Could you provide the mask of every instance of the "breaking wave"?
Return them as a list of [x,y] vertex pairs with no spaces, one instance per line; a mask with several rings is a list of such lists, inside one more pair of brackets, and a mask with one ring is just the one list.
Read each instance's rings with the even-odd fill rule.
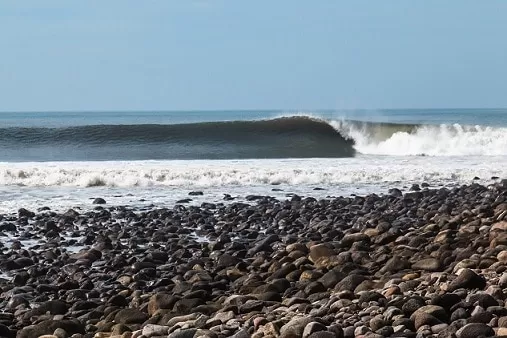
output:
[[7,161],[81,161],[150,160],[225,159],[326,158],[354,157],[358,154],[371,155],[393,155],[406,156],[417,155],[440,156],[478,156],[507,155],[507,129],[484,126],[403,124],[367,122],[344,120],[326,120],[308,116],[289,116],[266,120],[192,123],[183,124],[91,125],[59,128],[21,127],[0,128],[0,156]]

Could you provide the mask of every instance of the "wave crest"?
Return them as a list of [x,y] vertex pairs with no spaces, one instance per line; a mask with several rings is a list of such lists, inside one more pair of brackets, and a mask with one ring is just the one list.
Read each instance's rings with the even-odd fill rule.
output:
[[435,156],[498,156],[507,155],[507,128],[498,128],[482,126],[465,126],[457,124],[428,125],[406,124],[371,123],[352,121],[331,121],[330,123],[346,137],[353,139],[356,151],[362,154],[408,156],[418,156],[422,155]]

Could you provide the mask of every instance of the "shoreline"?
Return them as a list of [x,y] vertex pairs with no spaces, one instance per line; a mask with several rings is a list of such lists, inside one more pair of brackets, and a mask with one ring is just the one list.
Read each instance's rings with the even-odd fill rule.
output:
[[472,184],[454,188],[422,189],[404,193],[395,188],[385,195],[354,196],[320,200],[296,196],[284,201],[265,196],[253,196],[250,204],[235,202],[224,205],[206,202],[198,206],[181,206],[145,211],[103,205],[92,211],[80,213],[74,209],[60,214],[45,209],[37,213],[20,208],[18,215],[0,215],[0,233],[15,242],[4,242],[0,248],[1,291],[0,336],[25,338],[53,335],[57,337],[213,337],[450,337],[507,336],[507,309],[505,305],[507,280],[507,180],[487,186]]

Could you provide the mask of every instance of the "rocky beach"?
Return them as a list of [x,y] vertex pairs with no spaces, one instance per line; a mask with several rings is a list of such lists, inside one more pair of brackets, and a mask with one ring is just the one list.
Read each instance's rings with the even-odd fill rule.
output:
[[286,201],[264,196],[247,196],[248,203],[229,201],[194,206],[179,204],[153,210],[139,210],[123,207],[112,207],[99,198],[93,211],[70,210],[59,214],[45,207],[35,211],[21,208],[16,214],[0,216],[0,270],[0,337],[90,338],[285,337],[321,338],[334,337],[474,337],[507,336],[507,180],[489,185],[472,184],[451,188],[432,189],[423,184],[413,186],[408,193],[393,188],[387,194],[319,199],[289,195]]

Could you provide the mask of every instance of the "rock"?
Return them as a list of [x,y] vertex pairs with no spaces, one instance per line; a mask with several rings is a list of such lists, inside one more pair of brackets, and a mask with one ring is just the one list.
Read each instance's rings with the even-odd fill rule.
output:
[[220,312],[216,313],[214,317],[213,317],[208,321],[218,321],[222,323],[225,323],[235,317],[235,315],[233,311],[229,311],[225,312]]
[[424,312],[420,312],[416,314],[414,313],[411,317],[412,321],[413,319],[415,329],[418,330],[423,326],[431,326],[435,325],[442,324],[442,322],[432,315]]
[[384,316],[376,316],[372,318],[369,323],[370,328],[374,331],[376,331],[380,329],[389,324],[383,317]]
[[165,323],[167,326],[171,327],[179,323],[183,323],[185,322],[194,320],[198,318],[198,314],[196,313],[192,313],[192,314],[180,316],[172,317]]
[[336,284],[335,289],[337,291],[352,291],[360,284],[368,278],[364,276],[356,274],[351,274],[346,277]]
[[144,322],[149,318],[147,313],[142,312],[137,309],[129,308],[125,309],[123,309],[117,312],[114,318],[114,319],[116,323],[127,324],[140,324]]
[[411,315],[411,319],[416,316],[420,313],[426,313],[431,315],[443,322],[447,322],[448,320],[448,316],[446,311],[443,307],[435,305],[425,305],[427,306],[423,306],[418,309]]
[[280,240],[279,236],[275,234],[272,234],[257,242],[257,244],[250,249],[248,251],[248,256],[252,256],[262,251],[271,251],[271,244]]
[[197,331],[197,329],[193,328],[191,329],[185,329],[173,332],[166,337],[168,338],[193,338]]
[[441,271],[441,265],[440,261],[434,258],[429,258],[425,259],[422,259],[412,264],[412,269],[418,270],[422,270],[435,272],[436,271]]
[[453,306],[461,301],[461,297],[457,294],[453,293],[444,293],[446,294],[438,295],[436,296],[431,299],[431,304],[440,306],[446,309],[446,310],[450,310]]
[[448,320],[447,314],[444,308],[434,305],[427,305],[421,307],[414,312],[410,317],[410,318],[414,323],[416,330],[425,325],[433,326],[444,323]]
[[231,338],[250,338],[251,336],[248,332],[247,330],[243,329],[234,334]]
[[35,213],[24,208],[20,208],[18,211],[18,216],[20,217],[24,217],[31,218],[35,216]]
[[37,337],[45,335],[52,335],[56,329],[60,328],[64,330],[67,334],[71,335],[77,333],[85,334],[85,332],[83,324],[76,320],[46,320],[37,324],[25,327],[17,332],[16,338],[30,338]]
[[280,328],[280,337],[283,338],[302,337],[306,326],[310,323],[314,321],[314,319],[310,317],[300,317],[298,318],[294,318]]
[[404,258],[398,257],[399,256],[394,256],[388,260],[380,270],[382,272],[390,272],[392,273],[400,271],[405,269],[409,267],[409,265],[408,261]]
[[495,333],[493,329],[489,326],[485,324],[479,323],[470,323],[472,324],[467,324],[458,330],[456,333],[457,338],[469,338],[486,337],[495,336]]
[[15,336],[15,332],[11,331],[8,326],[4,325],[5,324],[0,324],[0,335],[1,337],[12,338]]
[[321,331],[325,331],[327,330],[326,326],[318,322],[310,322],[305,326],[302,337],[304,338],[308,338],[311,334]]
[[317,281],[313,281],[315,282],[310,282],[305,288],[304,290],[305,294],[309,295],[326,291],[327,289],[323,284]]
[[460,288],[471,289],[478,289],[483,290],[486,286],[486,281],[484,277],[475,273],[475,272],[467,268],[462,270],[462,272],[449,284],[448,291],[452,291],[456,290]]
[[476,304],[485,309],[489,307],[495,306],[499,306],[499,302],[492,296],[486,293],[482,292],[474,294],[472,294],[466,299],[471,303],[475,305]]
[[52,315],[66,314],[68,309],[68,305],[67,303],[60,300],[52,300],[43,303],[38,307],[33,310],[34,313],[42,314],[46,313],[50,313]]
[[201,191],[192,191],[188,193],[188,195],[193,196],[201,196],[205,194]]
[[335,251],[327,246],[326,244],[318,244],[310,247],[310,249],[309,258],[311,262],[315,263],[320,259],[327,257],[329,257],[335,254]]
[[319,282],[326,288],[334,288],[338,282],[340,282],[347,275],[335,269],[332,269],[324,274],[323,276],[318,279],[318,283]]
[[388,190],[388,192],[391,196],[396,197],[402,197],[403,195],[402,191],[400,189],[396,188],[392,188]]
[[154,313],[161,309],[172,309],[174,305],[179,299],[179,298],[169,294],[165,293],[158,293],[151,296],[148,302],[148,308],[147,306],[148,313],[151,317]]
[[106,203],[105,199],[101,198],[95,198],[92,203],[93,204],[106,204]]
[[337,335],[333,332],[323,331],[318,331],[320,332],[315,332],[308,336],[307,338],[337,338],[341,337]]
[[58,328],[54,331],[53,335],[57,337],[58,338],[67,338],[68,336],[67,332],[63,329],[62,328]]
[[126,332],[131,332],[131,331],[130,327],[129,327],[124,324],[115,324],[111,329],[111,335],[121,335],[125,333]]
[[142,331],[142,335],[147,336],[145,337],[159,336],[163,336],[167,335],[170,327],[162,325],[150,324],[148,324],[143,327]]

